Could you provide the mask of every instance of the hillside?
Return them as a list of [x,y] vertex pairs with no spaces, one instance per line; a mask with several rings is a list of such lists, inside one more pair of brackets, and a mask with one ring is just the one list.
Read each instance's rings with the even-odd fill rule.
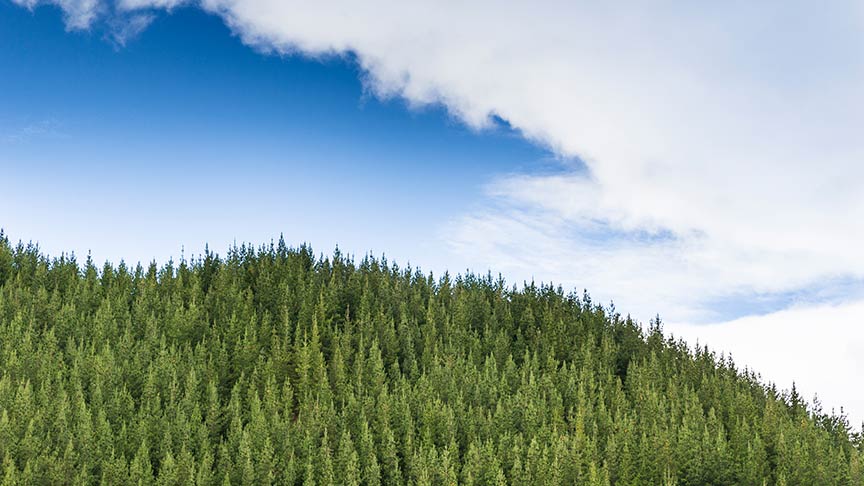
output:
[[659,320],[646,327],[592,302],[587,293],[570,294],[550,286],[511,287],[489,276],[435,277],[370,256],[358,262],[339,253],[317,258],[309,247],[289,248],[282,242],[263,247],[235,246],[224,257],[208,252],[201,258],[158,266],[96,265],[67,257],[49,258],[33,246],[13,245],[0,236],[0,484],[185,484],[500,485],[864,485],[862,442],[845,420],[808,405],[795,393],[780,393],[726,358],[664,338]]

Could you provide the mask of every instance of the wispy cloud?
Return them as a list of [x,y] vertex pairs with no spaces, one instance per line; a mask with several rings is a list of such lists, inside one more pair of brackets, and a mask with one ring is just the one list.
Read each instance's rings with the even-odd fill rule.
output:
[[[89,31],[95,24],[100,24],[105,33],[104,38],[118,47],[125,47],[126,43],[141,34],[153,21],[156,17],[151,8],[143,9],[138,9],[134,0],[130,2],[125,1],[85,0],[11,0],[17,4],[32,11],[41,5],[54,5],[62,10],[67,30],[72,31]],[[162,8],[169,8],[176,5],[170,2],[162,2],[150,6]]]
[[[694,218],[690,225],[671,225],[668,218],[691,211],[698,200],[682,201],[680,209],[639,214],[642,205],[652,204],[648,187],[616,199],[584,173],[570,171],[551,175],[509,175],[486,187],[487,202],[455,220],[442,231],[442,235],[455,251],[482,268],[487,265],[519,278],[537,278],[590,289],[603,299],[613,299],[623,308],[644,320],[658,312],[672,319],[705,322],[726,318],[730,311],[728,299],[739,299],[742,308],[753,307],[754,300],[805,292],[815,295],[849,294],[861,286],[864,257],[852,248],[856,231],[849,220],[835,215],[804,214],[798,205],[790,205],[788,211],[797,211],[790,222],[781,211],[774,221],[746,221],[746,211],[740,220],[722,209],[704,213],[705,219]],[[757,213],[765,209],[754,205],[752,211]],[[799,217],[800,228],[793,223]],[[827,234],[810,235],[814,231]]]
[[107,38],[118,47],[125,47],[127,42],[139,36],[156,18],[154,14],[147,12],[115,17],[109,23],[108,30],[106,34]]
[[11,130],[4,134],[0,135],[0,141],[7,144],[14,144],[27,142],[35,138],[46,137],[51,137],[64,136],[60,129],[62,125],[56,120],[50,118],[27,124],[19,128]]
[[31,10],[42,4],[52,4],[57,6],[63,11],[67,29],[71,31],[74,30],[87,30],[98,18],[104,14],[106,4],[99,0],[11,0],[15,3]]

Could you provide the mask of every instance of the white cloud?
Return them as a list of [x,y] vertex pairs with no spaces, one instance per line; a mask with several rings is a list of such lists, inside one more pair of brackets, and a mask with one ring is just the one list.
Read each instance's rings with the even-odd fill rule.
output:
[[115,43],[117,46],[124,47],[130,39],[133,39],[142,33],[155,19],[155,15],[148,13],[138,13],[115,19],[112,23],[111,29],[107,32],[111,41]]
[[68,30],[87,30],[102,12],[103,3],[99,0],[11,0],[15,3],[31,10],[42,4],[52,4],[61,8],[64,13],[66,25]]
[[[782,294],[822,285],[827,279],[864,279],[864,96],[864,7],[858,0],[833,0],[816,5],[803,1],[633,2],[627,5],[583,1],[545,2],[424,0],[392,1],[203,0],[189,3],[221,16],[245,43],[269,52],[315,56],[353,54],[365,71],[369,89],[380,96],[400,96],[414,104],[440,103],[470,126],[485,127],[495,115],[564,158],[578,156],[588,168],[555,175],[507,176],[489,187],[489,203],[453,223],[448,239],[454,249],[476,264],[548,280],[577,281],[642,316],[658,312],[675,320],[716,319],[706,302],[748,294]],[[65,10],[71,28],[87,28],[101,9],[96,0],[51,0]],[[108,9],[123,12],[177,7],[178,0],[124,0]],[[38,0],[15,0],[31,9]],[[857,377],[841,370],[849,383]]]

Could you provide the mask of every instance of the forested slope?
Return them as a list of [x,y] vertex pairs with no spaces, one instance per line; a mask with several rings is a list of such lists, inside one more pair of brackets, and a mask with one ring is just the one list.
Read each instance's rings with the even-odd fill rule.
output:
[[547,286],[510,287],[490,277],[435,278],[370,257],[357,262],[337,253],[320,259],[307,247],[234,247],[222,258],[208,252],[201,258],[158,267],[96,266],[69,258],[50,259],[33,246],[13,245],[0,236],[0,484],[148,484],[539,485],[864,485],[861,445],[844,419],[810,408],[795,394],[780,394],[728,360],[664,338],[656,322],[644,332],[639,325],[591,302],[590,297]]

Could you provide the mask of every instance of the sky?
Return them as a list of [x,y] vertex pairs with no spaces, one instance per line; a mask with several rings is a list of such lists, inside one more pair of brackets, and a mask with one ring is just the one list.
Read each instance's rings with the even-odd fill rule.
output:
[[33,241],[51,255],[72,251],[102,261],[168,261],[241,242],[266,243],[282,234],[290,244],[308,243],[325,255],[336,247],[360,257],[368,252],[434,272],[492,271],[517,284],[531,279],[589,291],[595,299],[643,321],[660,314],[667,332],[729,354],[785,389],[795,384],[807,396],[817,393],[826,409],[843,407],[854,424],[864,420],[864,393],[853,385],[864,372],[864,117],[864,3],[832,0],[816,9],[806,2],[635,2],[619,9],[595,2],[386,1],[301,3],[290,0],[0,0],[0,225],[13,240]]

